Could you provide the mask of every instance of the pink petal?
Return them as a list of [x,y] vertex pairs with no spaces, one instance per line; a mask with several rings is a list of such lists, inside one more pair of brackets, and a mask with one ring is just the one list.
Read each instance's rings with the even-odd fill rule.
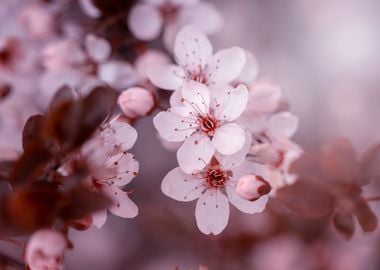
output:
[[107,210],[103,210],[92,214],[93,224],[96,228],[100,229],[105,224],[107,217]]
[[99,78],[108,84],[112,87],[118,90],[123,90],[128,87],[138,82],[139,78],[137,73],[131,64],[122,61],[116,60],[111,60],[99,66],[98,74]]
[[237,194],[234,186],[227,186],[226,189],[228,200],[237,208],[242,212],[252,214],[262,212],[265,208],[266,205],[268,201],[269,196],[263,196],[258,199],[254,201],[251,201],[244,199]]
[[288,138],[292,137],[296,131],[298,127],[298,117],[288,112],[282,112],[274,115],[269,119],[268,124],[268,128],[269,132],[275,136],[278,136]]
[[120,217],[127,218],[131,218],[135,217],[138,213],[138,209],[137,207],[132,200],[130,200],[127,194],[123,191],[117,187],[113,186],[110,186],[103,189],[102,189],[105,193],[110,198],[114,201],[114,205],[112,206],[108,209],[111,213]]
[[215,6],[210,3],[206,2],[200,2],[199,4],[195,5],[182,9],[182,10],[179,16],[180,24],[184,25],[188,24],[193,25],[201,30],[207,34],[213,34],[218,32],[222,29],[223,25],[223,18],[221,14]]
[[[200,2],[200,0],[171,0],[169,1],[172,5],[176,6],[179,6],[185,8],[187,6],[191,6],[196,4]],[[151,0],[150,0],[148,1],[153,1]],[[152,0],[154,1],[156,0]]]
[[137,132],[132,126],[127,123],[114,121],[106,124],[100,133],[101,138],[103,146],[107,151],[111,155],[126,151],[130,149],[135,143],[137,139]]
[[181,90],[182,95],[183,99],[183,104],[193,110],[193,112],[205,114],[209,113],[210,98],[210,94],[208,88],[203,84],[202,84],[195,82],[190,82],[185,84]]
[[216,189],[209,189],[202,195],[197,202],[196,207],[195,214],[198,228],[205,234],[212,234],[216,235],[221,233],[227,225],[229,217],[229,204],[226,196]]
[[208,62],[207,70],[207,74],[210,74],[209,77],[210,84],[214,84],[218,85],[225,84],[229,83],[236,79],[243,69],[246,59],[245,53],[243,49],[236,47],[231,47],[233,48],[225,49],[221,50],[214,55]]
[[98,18],[102,15],[100,10],[93,4],[92,0],[78,0],[78,2],[83,12],[88,16],[92,18]]
[[183,83],[185,76],[184,70],[180,67],[175,65],[155,65],[150,67],[147,71],[148,78],[154,85],[160,88],[170,90],[176,90],[180,88]]
[[197,133],[186,139],[182,146],[178,149],[177,153],[177,157],[179,165],[183,171],[190,174],[195,171],[200,170],[204,168],[206,164],[208,164],[214,154],[215,150],[208,137],[202,134],[197,134]]
[[163,180],[161,186],[162,192],[169,197],[179,201],[191,201],[196,199],[200,197],[202,193],[205,188],[202,180],[194,178],[191,174],[186,174],[178,167],[168,173]]
[[171,107],[183,106],[182,99],[182,94],[180,90],[176,90],[178,91],[173,91],[172,96],[171,94],[169,102]]
[[226,155],[224,156],[217,153],[215,155],[218,161],[219,161],[223,168],[228,169],[241,165],[244,161],[248,152],[249,152],[251,146],[252,138],[251,134],[248,132],[245,133],[246,137],[245,142],[243,146],[240,150],[235,153],[231,155]]
[[249,99],[247,107],[247,112],[256,114],[260,114],[274,112],[278,107],[280,103],[282,96],[282,90],[280,86],[276,84],[269,81],[259,81],[250,86],[249,95]]
[[106,61],[110,57],[111,53],[111,47],[110,43],[106,40],[102,38],[100,38],[92,34],[88,34],[86,37],[85,42],[86,51],[93,60],[99,63],[102,62]]
[[154,117],[153,122],[155,127],[158,131],[161,137],[168,141],[173,142],[179,142],[184,140],[190,136],[196,129],[195,124],[190,124],[195,121],[191,114],[191,110],[183,106],[180,107],[175,107],[171,108],[169,112],[160,112]]
[[219,153],[223,155],[230,155],[235,153],[240,150],[243,146],[245,142],[245,138],[246,138],[244,130],[238,125],[234,123],[230,123],[223,125],[217,129],[215,134],[212,140],[212,144]]
[[242,113],[245,109],[248,101],[248,91],[247,87],[243,85],[240,85],[235,88],[231,89],[227,86],[222,89],[215,89],[213,97],[215,97],[214,104],[215,114],[219,120],[232,121],[237,119]]
[[128,153],[120,153],[109,158],[106,162],[105,167],[106,167],[112,170],[113,173],[114,174],[103,180],[111,181],[114,185],[119,187],[128,184],[137,174],[139,170],[139,163],[132,154]]
[[258,75],[259,71],[258,61],[252,53],[248,51],[245,51],[246,59],[246,61],[242,71],[239,75],[235,80],[238,83],[249,84],[255,81]]
[[144,80],[148,79],[148,71],[152,66],[157,65],[161,66],[170,64],[170,59],[168,55],[162,51],[153,49],[150,49],[138,57],[135,63],[135,66],[142,80]]
[[161,31],[163,23],[163,20],[159,12],[158,8],[152,5],[148,4],[137,4],[131,9],[128,19],[128,24],[131,31],[136,38],[142,40],[147,41],[152,40],[158,37]]
[[177,62],[188,71],[199,71],[199,67],[203,68],[206,64],[208,59],[211,57],[213,49],[211,44],[209,40],[205,34],[196,28],[192,26],[186,26],[180,30],[176,38],[174,48],[174,54]]

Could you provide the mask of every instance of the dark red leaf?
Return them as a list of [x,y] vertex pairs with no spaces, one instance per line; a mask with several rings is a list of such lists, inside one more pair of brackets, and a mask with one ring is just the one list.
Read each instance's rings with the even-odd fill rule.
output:
[[354,213],[356,216],[360,225],[364,232],[369,232],[373,231],[377,228],[378,222],[376,215],[373,212],[370,208],[367,202],[363,200],[359,200],[354,211]]
[[334,198],[327,192],[323,189],[316,185],[310,182],[306,182],[299,179],[295,184],[282,188],[277,192],[276,197],[279,201],[283,203],[286,207],[295,213],[303,217],[310,218],[319,218],[324,217],[332,213],[334,209]]
[[45,122],[45,120],[44,116],[40,115],[34,115],[29,118],[25,124],[23,129],[22,136],[22,142],[23,148],[26,152],[29,148],[43,147],[44,143],[44,139],[42,136],[42,129]]
[[65,85],[66,86],[63,86],[57,91],[52,100],[50,104],[50,108],[49,111],[52,111],[61,104],[69,102],[74,100],[74,91],[69,86]]
[[375,179],[380,180],[380,144],[377,144],[372,146],[366,151],[361,160],[361,178],[360,178],[363,184],[368,184],[371,179]]
[[14,162],[12,161],[0,161],[0,181],[5,181],[9,182],[10,180],[11,173],[13,169]]
[[337,211],[334,215],[333,219],[333,223],[335,228],[345,240],[350,240],[355,230],[355,226],[352,213],[341,211]]

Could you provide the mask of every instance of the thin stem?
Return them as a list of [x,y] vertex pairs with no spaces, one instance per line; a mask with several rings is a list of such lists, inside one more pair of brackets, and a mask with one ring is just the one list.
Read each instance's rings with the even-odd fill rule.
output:
[[9,243],[23,247],[24,247],[25,243],[24,242],[9,238],[0,238],[0,241],[5,241]]
[[375,196],[366,198],[364,198],[365,201],[370,202],[376,201],[380,201],[380,194],[379,196]]

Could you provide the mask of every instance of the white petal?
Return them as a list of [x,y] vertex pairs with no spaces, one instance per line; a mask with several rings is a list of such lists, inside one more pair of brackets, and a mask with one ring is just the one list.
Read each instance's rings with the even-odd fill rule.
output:
[[92,213],[92,217],[93,223],[92,223],[96,228],[100,229],[105,223],[107,218],[107,210],[102,210],[97,212],[93,214]]
[[195,123],[195,119],[191,116],[191,110],[186,107],[182,106],[180,107],[175,107],[171,108],[169,112],[160,112],[154,117],[153,122],[155,127],[158,131],[161,137],[168,141],[173,142],[179,142],[184,140],[194,133],[196,129],[196,125],[191,123]]
[[129,150],[133,146],[137,139],[137,132],[132,126],[127,123],[123,122],[113,121],[105,125],[100,133],[100,139],[102,140],[103,146],[107,151],[111,155]]
[[185,8],[187,6],[191,6],[196,4],[201,0],[171,0],[169,1],[172,5],[177,6],[179,6]]
[[104,180],[112,181],[114,185],[119,187],[127,184],[137,175],[139,168],[139,163],[132,154],[128,153],[120,153],[109,158],[106,162],[105,167],[110,168],[113,174]]
[[158,8],[152,5],[146,4],[137,4],[131,9],[128,19],[128,24],[131,31],[136,38],[145,41],[152,40],[158,37],[161,31],[163,23],[163,19],[159,12]]
[[92,34],[88,34],[86,37],[85,42],[86,51],[93,60],[99,63],[102,62],[106,61],[110,57],[111,53],[111,46],[109,42],[106,39],[100,38]]
[[228,87],[221,89],[215,89],[213,95],[214,99],[212,103],[214,107],[215,113],[218,119],[229,121],[236,120],[242,113],[245,109],[248,101],[248,91],[247,87],[243,85],[240,85],[235,88],[231,89]]
[[289,138],[293,136],[296,131],[298,127],[298,117],[288,112],[282,112],[274,115],[269,119],[268,124],[268,128],[269,132],[275,136],[279,136]]
[[98,18],[102,15],[100,10],[93,4],[92,0],[78,0],[80,6],[83,12],[88,16],[92,18]]
[[154,65],[147,70],[147,74],[150,81],[156,86],[163,89],[171,90],[175,90],[179,89],[182,85],[185,78],[184,70],[180,67],[175,65]]
[[221,155],[217,153],[215,155],[218,161],[219,161],[221,165],[224,169],[228,169],[241,165],[244,161],[248,152],[249,152],[251,146],[252,138],[251,134],[247,131],[246,134],[245,132],[246,136],[245,142],[243,146],[240,150],[235,153],[231,155]]
[[268,201],[269,196],[263,196],[258,199],[254,201],[251,201],[244,199],[237,194],[234,186],[228,185],[226,188],[228,199],[233,205],[241,211],[245,213],[249,213],[250,214],[262,212],[265,208],[266,205]]
[[196,199],[200,197],[202,193],[205,188],[204,185],[203,180],[198,179],[194,178],[191,174],[186,174],[178,167],[168,173],[164,178],[161,185],[162,192],[169,197],[179,201],[191,201]]
[[186,139],[182,146],[178,149],[177,153],[177,157],[179,165],[183,171],[190,174],[196,171],[200,170],[204,168],[206,164],[208,164],[214,154],[215,150],[210,140],[207,136],[197,133]]
[[148,71],[152,66],[157,65],[166,65],[170,64],[171,60],[170,61],[169,55],[160,50],[153,49],[149,49],[138,57],[135,62],[134,65],[139,74],[141,79],[145,81],[146,80],[148,79]]
[[110,187],[103,188],[102,191],[104,191],[107,196],[114,201],[114,205],[110,207],[109,208],[108,210],[115,215],[125,218],[131,218],[135,217],[138,213],[138,209],[137,207],[132,200],[130,200],[127,194],[123,191],[117,187],[113,186],[108,186]]
[[282,97],[282,90],[280,86],[276,84],[269,81],[259,81],[250,86],[249,95],[249,99],[246,111],[250,113],[256,114],[260,114],[274,112],[278,107]]
[[197,202],[195,214],[198,228],[205,234],[212,234],[216,235],[221,233],[227,225],[229,217],[229,204],[226,196],[216,189],[208,189],[204,194],[203,193]]
[[234,123],[228,123],[216,129],[216,132],[212,140],[212,143],[217,151],[218,152],[223,155],[230,155],[235,153],[240,150],[243,146],[245,142],[245,133],[243,129],[238,125]]
[[209,78],[209,83],[218,85],[221,84],[226,84],[231,82],[236,79],[243,69],[246,59],[245,53],[243,49],[236,47],[221,50],[214,55],[208,62],[207,71]]
[[233,168],[233,176],[231,177],[229,182],[232,184],[237,184],[239,179],[243,176],[252,174],[253,175],[257,175],[263,177],[266,181],[270,182],[270,179],[267,178],[269,171],[267,167],[267,166],[260,164],[248,161],[245,161],[238,166]]
[[199,67],[203,68],[212,54],[212,46],[209,40],[205,34],[196,28],[192,26],[186,26],[180,30],[176,38],[174,48],[174,54],[177,62],[188,71],[199,71]]
[[179,18],[182,25],[188,24],[193,25],[201,30],[207,34],[213,34],[218,32],[222,29],[223,25],[223,18],[221,14],[215,6],[207,2],[200,2],[199,4],[186,8],[182,9]]
[[246,57],[246,61],[242,71],[239,75],[235,80],[238,83],[249,84],[255,81],[258,75],[259,71],[258,61],[252,53],[248,51],[245,51]]
[[180,90],[176,90],[178,91],[173,91],[172,95],[170,97],[169,102],[171,107],[183,106],[182,99],[182,94]]
[[98,72],[99,78],[108,84],[112,87],[118,90],[123,90],[128,87],[132,85],[138,83],[139,77],[137,73],[131,64],[122,61],[116,60],[112,60],[100,65]]
[[195,82],[189,82],[185,84],[181,90],[184,105],[190,108],[197,113],[200,113],[205,114],[209,113],[210,98],[210,94],[208,88],[203,84],[202,84]]

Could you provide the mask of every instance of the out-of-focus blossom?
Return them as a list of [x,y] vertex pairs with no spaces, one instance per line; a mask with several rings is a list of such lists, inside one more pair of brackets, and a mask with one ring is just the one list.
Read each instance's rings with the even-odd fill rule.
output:
[[60,270],[64,269],[64,264],[63,260],[64,256],[64,252],[68,249],[68,241],[62,233],[56,231],[45,229],[36,232],[32,235],[27,244],[25,250],[25,261],[27,265],[29,270]]
[[210,93],[207,87],[201,83],[192,82],[183,87],[181,91],[183,97],[181,101],[183,106],[172,107],[166,112],[160,112],[154,119],[154,124],[160,135],[165,139],[172,142],[184,142],[177,152],[177,156],[179,164],[183,171],[190,173],[196,170],[203,168],[205,164],[209,162],[216,151],[221,154],[228,155],[234,154],[242,148],[245,142],[246,136],[243,128],[234,122],[240,115],[245,108],[248,97],[248,91],[246,87],[241,85],[233,89],[229,86]]
[[158,87],[169,90],[177,90],[186,82],[194,81],[200,83],[211,86],[228,84],[238,77],[244,66],[246,59],[244,51],[240,48],[236,47],[221,50],[213,55],[213,50],[212,45],[205,34],[193,26],[185,26],[177,35],[174,48],[174,55],[178,65],[157,65],[148,70],[148,76],[152,83]]
[[219,31],[223,25],[223,21],[222,17],[213,5],[209,3],[196,0],[175,1],[169,0],[162,0],[158,1],[150,0],[144,0],[134,6],[131,11],[128,18],[128,25],[135,37],[141,40],[153,40],[159,36],[164,25],[163,39],[167,48],[171,48],[175,36],[180,29],[182,27],[186,25],[194,25],[203,31],[207,34],[213,34]]
[[78,0],[78,3],[84,13],[88,16],[92,18],[100,18],[102,15],[101,11],[94,5],[93,0]]
[[138,73],[140,78],[140,82],[144,82],[149,79],[148,78],[148,72],[147,74],[148,69],[155,65],[160,65],[160,66],[169,64],[170,60],[169,56],[162,51],[153,49],[152,49],[145,52],[137,58],[136,62],[135,63],[135,67]]
[[244,66],[241,72],[237,78],[235,79],[233,83],[237,85],[238,84],[245,84],[248,86],[252,84],[257,79],[259,72],[259,65],[257,60],[254,55],[250,52],[246,50],[245,52],[246,56],[246,61]]
[[262,177],[258,175],[243,175],[238,181],[236,189],[237,194],[243,198],[250,201],[254,201],[261,197],[261,196],[265,195],[269,193],[271,189],[271,185]]
[[148,113],[152,111],[155,105],[155,99],[153,93],[148,90],[144,88],[138,87],[133,87],[126,90],[121,93],[118,99],[118,103],[124,115],[131,119],[134,119],[143,116],[147,115]]
[[268,196],[264,195],[254,201],[247,200],[238,195],[236,191],[236,187],[241,176],[248,174],[255,174],[256,170],[260,170],[259,165],[246,161],[240,158],[245,156],[246,151],[242,151],[239,155],[240,157],[225,157],[218,155],[211,160],[203,169],[189,173],[185,172],[178,167],[169,172],[164,178],[161,186],[163,193],[172,198],[179,201],[190,201],[198,199],[196,206],[195,215],[198,227],[203,233],[216,235],[221,233],[227,225],[229,217],[229,202],[231,203],[242,212],[251,214],[263,211],[268,200]]

